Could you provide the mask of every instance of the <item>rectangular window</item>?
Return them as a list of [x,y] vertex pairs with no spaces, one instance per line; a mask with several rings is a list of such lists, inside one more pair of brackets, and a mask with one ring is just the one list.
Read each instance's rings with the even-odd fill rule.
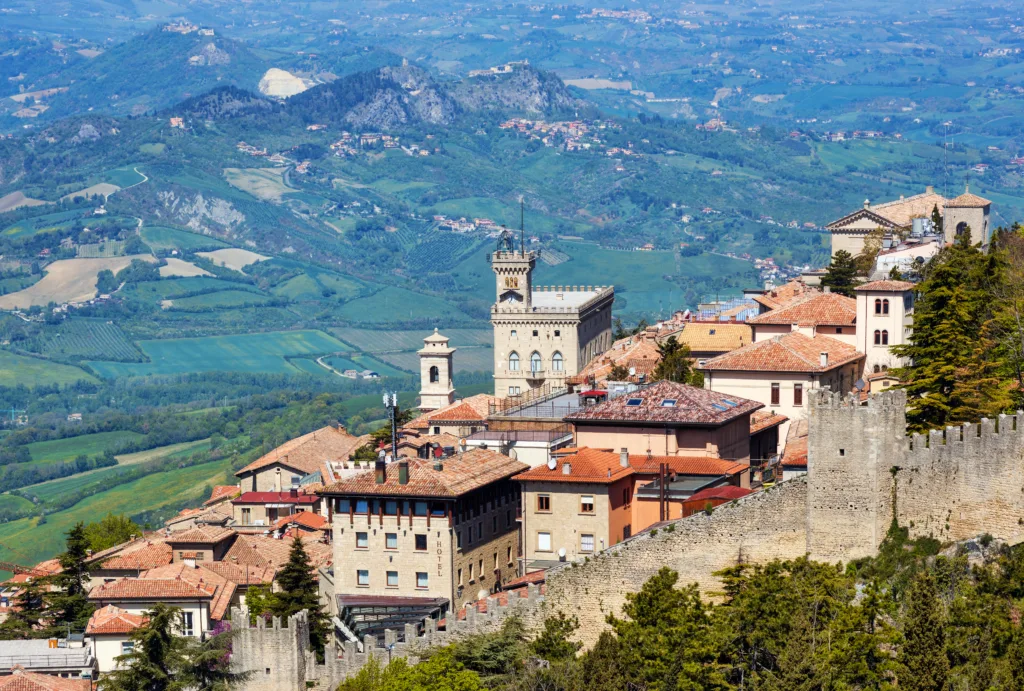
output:
[[462,547],[462,533],[457,531],[456,536],[456,545],[457,549],[461,549]]
[[594,499],[593,495],[582,495],[581,500],[580,511],[583,513],[594,513]]
[[482,522],[477,525],[477,538],[478,540],[482,540],[483,536],[483,526]]
[[369,504],[368,500],[357,500],[356,503],[355,514],[367,514],[369,510]]
[[629,488],[624,488],[622,491],[622,505],[626,505],[630,504],[630,493]]
[[471,583],[475,582],[474,573],[474,567],[472,563],[468,564],[469,581]]
[[132,653],[134,650],[134,641],[121,641],[121,654],[126,655]]
[[336,504],[335,513],[348,514],[350,511],[351,503],[349,499],[337,499]]
[[499,567],[498,556],[498,552],[494,552],[493,559],[494,557],[494,565],[493,567],[496,571]]
[[538,330],[532,330],[532,335],[533,337],[537,337],[538,335]]
[[463,578],[463,571],[460,567],[457,571],[458,579],[458,583],[461,587],[464,583]]
[[427,502],[417,501],[414,505],[414,515],[416,516],[423,517],[427,516],[428,510],[428,506]]
[[594,534],[581,534],[581,552],[594,552]]
[[479,559],[478,565],[479,571],[479,576],[481,580],[484,580],[484,564],[483,559]]
[[554,330],[554,337],[556,337],[556,338],[560,337],[560,330],[556,330],[558,329]]
[[512,338],[517,338],[517,330],[513,329],[510,332],[511,339]]
[[492,520],[492,530],[493,534],[498,532],[498,517],[493,515]]
[[424,589],[428,588],[428,574],[425,572],[416,572],[416,589]]
[[415,549],[418,551],[427,551],[427,534],[415,534]]
[[398,514],[398,502],[393,500],[389,500],[385,502],[384,514],[390,516],[394,516]]
[[193,636],[194,632],[193,625],[194,625],[193,616],[193,612],[185,611],[181,613],[181,634],[184,636]]
[[386,549],[398,549],[397,540],[397,533],[386,533]]
[[197,552],[194,557],[195,561],[199,562],[204,560],[205,556],[205,552]]
[[251,508],[242,508],[241,511],[242,523],[245,525],[251,525]]
[[513,562],[512,547],[508,547],[507,550],[507,561],[510,566]]
[[398,587],[398,571],[387,571],[386,575],[388,587]]
[[780,383],[771,383],[771,405],[780,405]]
[[794,406],[802,406],[802,395],[803,391],[802,388],[802,384],[796,383],[798,384],[794,384]]
[[551,551],[551,537],[549,532],[539,532],[537,535],[537,547],[538,551]]
[[356,532],[356,547],[359,549],[364,549],[368,548],[368,532]]
[[369,570],[362,569],[357,571],[357,585],[362,586],[369,586]]
[[537,512],[550,512],[550,495],[537,495]]

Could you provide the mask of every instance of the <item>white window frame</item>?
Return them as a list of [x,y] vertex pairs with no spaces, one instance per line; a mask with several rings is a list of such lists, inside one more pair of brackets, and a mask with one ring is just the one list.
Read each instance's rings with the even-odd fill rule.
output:
[[546,531],[539,531],[537,534],[537,551],[542,552],[551,552],[551,533]]

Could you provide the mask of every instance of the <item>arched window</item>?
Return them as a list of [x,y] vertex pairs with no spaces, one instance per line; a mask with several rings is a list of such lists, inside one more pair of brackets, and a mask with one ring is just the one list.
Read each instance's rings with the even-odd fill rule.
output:
[[883,330],[881,333],[881,344],[884,345],[888,345],[889,339],[889,335],[887,330]]
[[[509,356],[508,361],[508,367],[510,371],[519,371],[519,357],[517,353],[513,351]],[[877,337],[877,331],[876,334]]]
[[429,370],[429,383],[437,383],[439,380],[439,368],[436,366],[431,366]]
[[876,363],[873,367],[873,373],[880,373],[881,369],[879,365],[877,364]]
[[542,358],[538,352],[534,351],[530,357],[530,366],[532,372],[537,372],[542,370]]
[[564,366],[563,357],[560,352],[556,351],[552,357],[552,371],[560,372],[564,370]]
[[888,371],[888,367],[887,365],[883,365],[882,364],[881,369],[883,372],[887,372]]
[[888,315],[889,313],[889,300],[885,298],[882,302],[882,314]]
[[875,329],[874,334],[874,344],[876,345],[880,345],[881,343],[881,331]]
[[956,235],[959,236],[964,233],[969,231],[969,225],[965,222],[959,222],[956,227]]
[[875,314],[881,314],[882,312],[882,303],[880,299],[876,299],[875,302]]

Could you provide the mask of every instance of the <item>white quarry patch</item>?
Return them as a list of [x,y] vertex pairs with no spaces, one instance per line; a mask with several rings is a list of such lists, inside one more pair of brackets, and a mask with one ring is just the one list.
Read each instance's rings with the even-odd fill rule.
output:
[[310,80],[299,77],[285,70],[272,68],[267,71],[258,84],[258,89],[262,94],[273,97],[286,98],[302,92],[310,88],[315,83]]

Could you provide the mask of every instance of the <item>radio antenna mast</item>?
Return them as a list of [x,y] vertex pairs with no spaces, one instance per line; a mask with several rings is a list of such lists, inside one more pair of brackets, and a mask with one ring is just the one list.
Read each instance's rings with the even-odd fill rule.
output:
[[521,250],[525,257],[526,249],[525,251],[524,211],[524,199],[521,195],[520,201],[521,207],[521,223],[520,227],[521,233]]

